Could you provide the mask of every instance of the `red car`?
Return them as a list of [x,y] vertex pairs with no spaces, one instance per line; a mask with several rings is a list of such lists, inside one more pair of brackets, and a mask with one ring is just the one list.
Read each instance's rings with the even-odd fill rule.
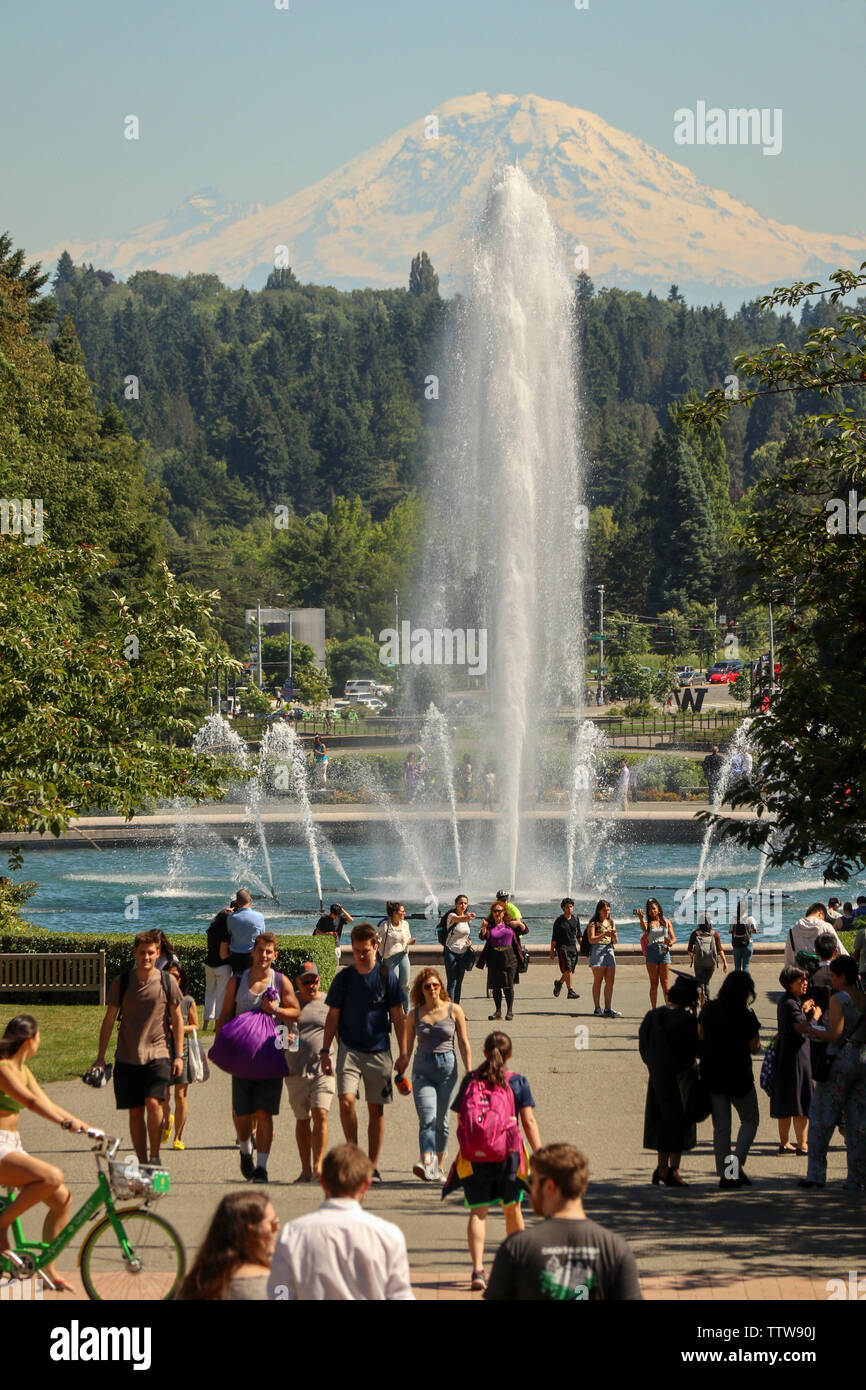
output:
[[735,660],[717,662],[708,672],[708,683],[731,683],[740,675],[743,669],[743,663]]

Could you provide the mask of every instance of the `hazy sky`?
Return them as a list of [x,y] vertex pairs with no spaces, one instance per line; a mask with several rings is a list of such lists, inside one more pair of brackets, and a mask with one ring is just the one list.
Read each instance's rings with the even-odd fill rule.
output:
[[[596,112],[772,217],[813,230],[866,233],[864,164],[866,0],[590,0],[586,11],[565,0],[289,0],[290,10],[276,10],[274,0],[147,0],[136,5],[110,0],[42,0],[38,7],[7,6],[2,27],[0,99],[5,151],[0,188],[0,225],[31,252],[67,237],[113,236],[160,217],[199,187],[211,184],[233,199],[271,203],[302,188],[451,97],[479,91],[533,93]],[[702,100],[711,105],[783,109],[782,154],[769,158],[753,147],[684,147],[673,143],[674,110]],[[123,139],[123,120],[132,113],[142,122],[139,142]]]

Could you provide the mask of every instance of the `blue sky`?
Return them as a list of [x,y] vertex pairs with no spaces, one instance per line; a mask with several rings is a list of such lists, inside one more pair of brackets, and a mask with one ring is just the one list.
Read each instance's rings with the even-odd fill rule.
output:
[[[6,153],[0,190],[0,225],[30,251],[70,236],[113,236],[161,216],[200,186],[213,185],[233,199],[271,203],[309,184],[448,98],[481,90],[536,94],[591,110],[692,168],[700,177],[745,199],[765,215],[813,230],[866,233],[866,199],[862,147],[866,97],[860,73],[866,40],[866,2],[851,0],[589,0],[589,10],[576,11],[573,0],[289,0],[289,11],[276,10],[273,0],[148,0],[135,6],[111,0],[42,0],[37,11],[19,4],[4,13],[0,101]],[[710,105],[783,108],[783,153],[772,159],[749,147],[681,147],[673,142],[673,112],[702,98]],[[123,118],[138,114],[142,136],[137,143],[123,139]]]

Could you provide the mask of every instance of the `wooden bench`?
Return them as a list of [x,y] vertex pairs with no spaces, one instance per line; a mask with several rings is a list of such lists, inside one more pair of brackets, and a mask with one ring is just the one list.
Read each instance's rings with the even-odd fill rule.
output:
[[0,953],[0,992],[43,992],[98,993],[100,1006],[105,1004],[106,985],[105,950],[95,952],[67,953]]

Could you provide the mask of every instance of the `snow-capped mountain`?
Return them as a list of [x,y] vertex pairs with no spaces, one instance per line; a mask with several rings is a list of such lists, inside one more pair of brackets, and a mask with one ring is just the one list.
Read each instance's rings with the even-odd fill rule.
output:
[[702,182],[692,172],[638,138],[617,129],[590,112],[538,97],[480,93],[450,100],[303,191],[270,206],[231,203],[213,189],[202,190],[167,217],[115,241],[60,240],[38,257],[51,265],[65,246],[77,263],[84,260],[122,276],[145,267],[174,273],[213,272],[230,284],[262,285],[282,246],[288,247],[288,261],[299,278],[345,287],[405,285],[411,256],[422,247],[428,252],[445,289],[459,288],[465,268],[466,247],[484,207],[488,185],[497,164],[517,160],[546,199],[571,257],[578,245],[588,248],[588,271],[596,283],[664,291],[673,280],[693,298],[728,298],[724,291],[753,292],[796,278],[815,278],[841,265],[857,265],[866,255],[866,237],[813,233],[769,219],[735,197]]

